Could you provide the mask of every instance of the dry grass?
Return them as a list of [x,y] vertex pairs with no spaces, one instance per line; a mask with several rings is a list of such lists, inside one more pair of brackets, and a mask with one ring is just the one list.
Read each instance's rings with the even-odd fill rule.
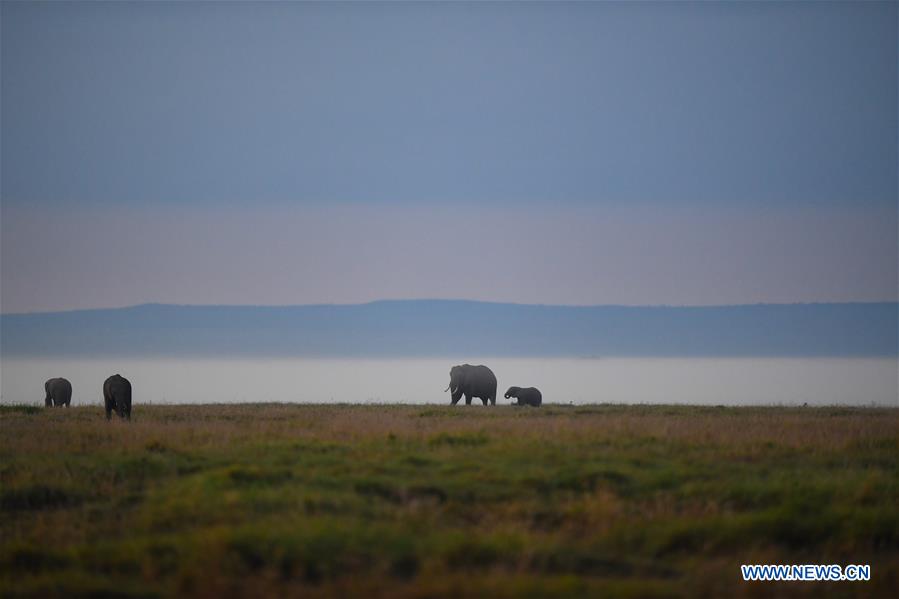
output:
[[[630,596],[751,596],[797,594],[887,595],[899,585],[899,410],[831,408],[711,408],[656,406],[547,407],[540,410],[484,407],[265,405],[136,406],[132,423],[106,422],[99,408],[50,409],[0,408],[0,589],[6,595],[118,594],[123,595],[485,596],[579,596],[596,593]],[[867,583],[742,583],[740,563],[871,563],[873,580]]]

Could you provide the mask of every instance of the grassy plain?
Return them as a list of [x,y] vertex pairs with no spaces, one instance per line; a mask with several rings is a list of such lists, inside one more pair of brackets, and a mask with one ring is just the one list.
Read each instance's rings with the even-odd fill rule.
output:
[[[899,584],[899,409],[737,408],[650,406],[545,407],[540,409],[417,406],[267,405],[135,406],[133,422],[105,422],[101,408],[0,407],[0,594],[41,596],[335,596],[372,597],[465,596],[821,596],[891,596]],[[743,583],[740,563],[871,564],[872,580],[866,583]]]

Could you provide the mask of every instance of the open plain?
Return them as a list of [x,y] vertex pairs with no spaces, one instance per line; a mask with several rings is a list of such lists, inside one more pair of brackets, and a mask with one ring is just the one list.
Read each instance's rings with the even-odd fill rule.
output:
[[[789,595],[888,596],[899,584],[899,410],[875,408],[755,408],[647,406],[548,406],[538,409],[373,405],[212,404],[184,406],[135,406],[133,422],[105,421],[101,407],[47,409],[28,406],[0,406],[0,593],[5,596],[385,596],[749,596]],[[796,583],[742,582],[740,564],[871,564],[870,582]]]

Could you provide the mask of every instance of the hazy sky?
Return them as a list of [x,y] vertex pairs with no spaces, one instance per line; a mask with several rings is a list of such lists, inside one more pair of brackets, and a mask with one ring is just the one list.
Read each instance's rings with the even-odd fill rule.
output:
[[897,299],[898,15],[896,2],[594,3],[2,3],[2,8],[0,308],[4,312],[113,306],[146,302],[283,304],[433,297],[548,303],[702,304]]

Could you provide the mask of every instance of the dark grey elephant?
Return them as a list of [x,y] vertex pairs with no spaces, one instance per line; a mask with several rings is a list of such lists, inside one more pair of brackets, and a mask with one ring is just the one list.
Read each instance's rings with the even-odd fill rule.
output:
[[540,391],[534,387],[524,388],[513,386],[508,389],[504,396],[506,399],[515,398],[519,401],[511,405],[526,406],[530,406],[539,407],[542,403],[542,395]]
[[69,407],[71,401],[72,391],[71,383],[66,378],[52,378],[45,382],[45,407],[58,406],[64,406]]
[[131,416],[132,396],[132,390],[130,382],[119,374],[116,374],[106,379],[103,385],[103,392],[105,405],[106,416],[109,421],[113,409],[120,418],[130,420]]
[[485,406],[489,403],[495,406],[496,400],[497,380],[493,372],[487,366],[463,364],[452,367],[450,374],[450,383],[445,391],[451,390],[452,400],[452,405],[456,405],[460,398],[464,395],[466,405],[470,405],[473,397],[480,398]]

